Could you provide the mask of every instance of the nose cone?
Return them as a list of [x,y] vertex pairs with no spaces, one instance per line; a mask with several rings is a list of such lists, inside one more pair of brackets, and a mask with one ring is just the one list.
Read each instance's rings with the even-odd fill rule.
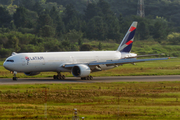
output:
[[7,62],[5,61],[3,64],[4,68],[6,69],[10,68],[7,66],[9,66]]
[[6,61],[3,63],[4,68],[10,71],[12,71],[12,66],[14,66],[10,63]]

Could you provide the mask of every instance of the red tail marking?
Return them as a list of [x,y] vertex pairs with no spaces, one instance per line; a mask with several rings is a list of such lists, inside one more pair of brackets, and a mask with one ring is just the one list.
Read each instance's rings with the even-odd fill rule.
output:
[[129,31],[131,31],[131,32],[135,30],[136,28],[132,26]]
[[126,45],[130,45],[133,41],[130,40],[130,41],[126,43]]

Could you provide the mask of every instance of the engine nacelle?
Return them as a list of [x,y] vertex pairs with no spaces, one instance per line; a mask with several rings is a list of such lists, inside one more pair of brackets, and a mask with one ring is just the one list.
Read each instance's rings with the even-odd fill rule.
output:
[[26,72],[28,73],[23,73],[28,76],[32,76],[40,74],[40,72]]
[[76,65],[78,66],[74,66],[72,69],[72,72],[73,76],[78,77],[87,77],[91,72],[90,68],[86,65]]

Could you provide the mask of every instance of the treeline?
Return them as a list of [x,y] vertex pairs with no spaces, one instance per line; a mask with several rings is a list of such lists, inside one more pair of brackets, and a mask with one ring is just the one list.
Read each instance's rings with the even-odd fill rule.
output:
[[4,58],[11,54],[13,52],[11,51],[20,52],[42,52],[47,51],[45,52],[54,51],[78,51],[79,49],[84,50],[89,50],[92,48],[83,48],[87,45],[83,45],[80,43],[74,43],[67,40],[62,41],[60,42],[59,40],[52,38],[47,38],[37,37],[36,35],[32,34],[27,34],[29,33],[23,34],[21,32],[11,31],[7,33],[1,33],[0,36],[0,58]]
[[[119,39],[123,37],[128,28],[132,21],[137,20],[140,25],[138,26],[140,39],[145,39],[149,37],[149,35],[156,39],[162,38],[162,33],[164,34],[164,38],[166,37],[169,31],[168,26],[168,21],[162,18],[151,19],[145,18],[140,18],[136,16],[127,17],[123,17],[122,14],[116,15],[111,9],[110,4],[104,0],[100,0],[96,3],[89,3],[85,9],[83,14],[79,13],[72,4],[68,4],[63,11],[54,6],[49,9],[43,7],[43,0],[21,0],[21,6],[17,8],[15,13],[11,16],[5,8],[1,7],[1,15],[0,13],[1,19],[0,26],[3,27],[8,28],[11,30],[16,30],[23,33],[29,33],[34,34],[38,36],[45,37],[51,37],[59,39],[67,37],[67,33],[71,30],[74,30],[82,32],[83,38],[99,40],[106,40],[111,39],[119,41]],[[162,31],[163,33],[154,32],[156,30]]]
[[[92,1],[85,6],[83,12],[77,9],[77,3],[81,2],[72,0],[71,2],[68,0],[27,0],[1,0],[0,13],[0,53],[1,57],[5,57],[9,55],[12,51],[19,52],[51,51],[65,51],[80,50],[84,50],[82,44],[84,40],[96,40],[100,41],[113,40],[116,42],[120,43],[120,41],[123,37],[131,23],[135,20],[139,22],[136,37],[136,39],[143,40],[150,39],[154,39],[160,42],[167,39],[168,34],[175,30],[176,32],[178,27],[171,27],[172,22],[167,21],[164,17],[151,17],[141,18],[135,15],[127,16],[122,13],[115,14],[112,10],[112,6],[107,1],[103,0],[96,1]],[[122,5],[128,1],[135,6],[127,6],[131,9],[136,9],[134,1],[127,0],[126,2],[122,2]],[[89,49],[88,50],[92,48],[89,46],[85,46]],[[66,4],[66,6],[60,5],[61,4]]]

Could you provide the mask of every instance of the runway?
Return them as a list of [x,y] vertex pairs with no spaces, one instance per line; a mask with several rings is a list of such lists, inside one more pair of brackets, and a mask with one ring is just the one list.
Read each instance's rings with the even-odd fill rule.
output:
[[0,85],[11,84],[11,85],[16,84],[45,84],[62,83],[88,83],[105,82],[151,82],[168,81],[180,81],[180,75],[168,75],[164,76],[126,76],[110,77],[94,77],[94,79],[92,80],[80,80],[80,78],[71,77],[67,77],[66,80],[54,80],[51,78],[18,78],[18,80],[17,81],[13,81],[12,78],[1,78],[0,81]]

